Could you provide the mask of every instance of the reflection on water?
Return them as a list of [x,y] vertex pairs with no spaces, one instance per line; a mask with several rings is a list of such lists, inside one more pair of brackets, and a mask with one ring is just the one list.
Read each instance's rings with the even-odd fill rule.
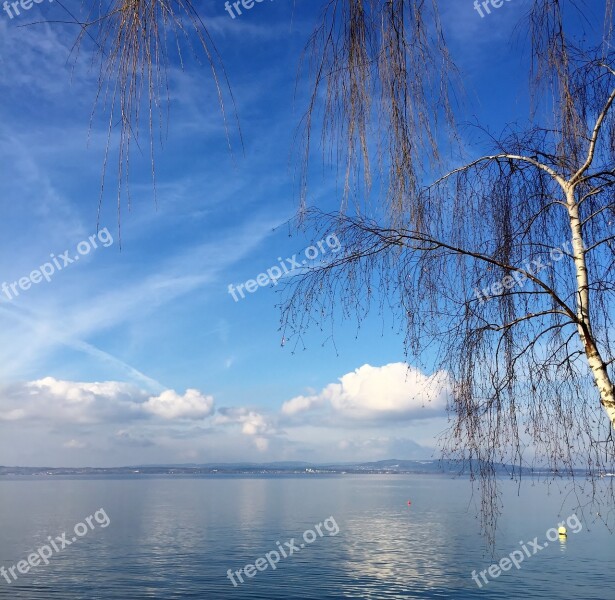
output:
[[566,550],[566,546],[567,536],[565,535],[559,535],[560,549],[563,554]]
[[[513,484],[504,495],[505,509],[494,554],[486,552],[479,530],[469,482],[434,476],[295,477],[259,478],[220,476],[207,478],[165,478],[0,480],[0,566],[16,565],[50,536],[69,530],[85,515],[103,507],[112,521],[108,529],[97,529],[53,557],[48,567],[37,567],[10,585],[0,578],[0,598],[23,600],[53,599],[226,598],[249,599],[418,598],[422,599],[529,598],[608,600],[615,581],[610,561],[615,554],[615,538],[600,527],[586,528],[555,543],[478,589],[469,574],[488,568],[519,547],[519,541],[540,537],[566,514],[559,498],[550,497],[541,485],[523,487],[519,497]],[[241,569],[293,537],[299,544],[303,533],[333,515],[340,528],[338,536],[324,535],[299,552],[234,588],[227,577],[227,569]]]

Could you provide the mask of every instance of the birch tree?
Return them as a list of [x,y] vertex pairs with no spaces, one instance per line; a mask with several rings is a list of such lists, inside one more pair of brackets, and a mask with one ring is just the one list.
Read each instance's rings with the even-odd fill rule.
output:
[[[484,521],[492,534],[498,511],[496,464],[547,467],[551,473],[575,475],[575,467],[584,467],[591,483],[587,492],[595,501],[601,477],[615,469],[614,329],[615,207],[615,55],[611,49],[612,3],[607,1],[603,43],[594,48],[576,48],[569,43],[562,10],[574,2],[534,1],[527,25],[532,44],[532,91],[537,100],[530,126],[499,139],[490,138],[491,152],[447,169],[438,152],[444,126],[453,140],[455,131],[447,92],[454,83],[452,66],[443,41],[435,5],[422,2],[332,2],[310,47],[315,68],[315,93],[324,95],[323,135],[347,166],[340,211],[330,215],[305,207],[301,221],[320,233],[335,230],[347,251],[295,280],[282,307],[284,335],[287,339],[340,314],[360,323],[372,307],[393,317],[404,334],[407,360],[448,372],[452,389],[449,405],[450,428],[441,439],[445,455],[468,460],[471,472],[481,479]],[[365,200],[375,177],[386,190],[376,203]],[[307,145],[311,142],[316,110],[312,105],[306,120]],[[374,174],[369,159],[374,154],[385,167]],[[429,29],[423,21],[429,10],[433,11]],[[613,500],[612,480],[606,496]]]

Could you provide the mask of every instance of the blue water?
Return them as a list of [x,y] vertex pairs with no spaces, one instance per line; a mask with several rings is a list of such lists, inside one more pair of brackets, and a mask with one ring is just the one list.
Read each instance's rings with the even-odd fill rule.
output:
[[[328,599],[339,598],[384,599],[411,598],[422,599],[527,598],[615,600],[615,537],[588,516],[578,518],[583,527],[577,534],[570,531],[565,543],[558,539],[509,570],[479,588],[471,577],[472,570],[484,570],[537,536],[542,545],[547,529],[570,516],[557,489],[526,483],[518,496],[515,484],[504,480],[504,508],[493,558],[481,535],[469,481],[435,476],[369,476],[149,478],[99,479],[0,479],[0,565],[9,568],[64,531],[70,540],[75,525],[102,508],[109,521],[90,519],[91,527],[74,543],[49,557],[49,564],[34,567],[10,583],[0,576],[0,598],[23,599],[138,599],[143,598]],[[227,577],[227,569],[237,570],[292,540],[298,549],[308,528],[314,541],[278,562],[274,571],[265,559],[266,570],[248,569],[254,575],[235,587]],[[322,536],[314,529],[319,523]]]

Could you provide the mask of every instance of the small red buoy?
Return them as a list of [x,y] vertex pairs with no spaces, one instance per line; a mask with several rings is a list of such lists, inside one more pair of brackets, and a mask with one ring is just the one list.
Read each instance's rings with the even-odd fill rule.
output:
[[411,501],[409,499],[407,503],[408,505],[409,507],[411,505]]

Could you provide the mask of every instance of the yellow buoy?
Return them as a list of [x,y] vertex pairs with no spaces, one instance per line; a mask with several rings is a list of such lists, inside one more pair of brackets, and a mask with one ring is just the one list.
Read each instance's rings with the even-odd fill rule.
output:
[[565,527],[561,526],[560,526],[558,530],[558,532],[560,536],[567,536],[567,531]]

